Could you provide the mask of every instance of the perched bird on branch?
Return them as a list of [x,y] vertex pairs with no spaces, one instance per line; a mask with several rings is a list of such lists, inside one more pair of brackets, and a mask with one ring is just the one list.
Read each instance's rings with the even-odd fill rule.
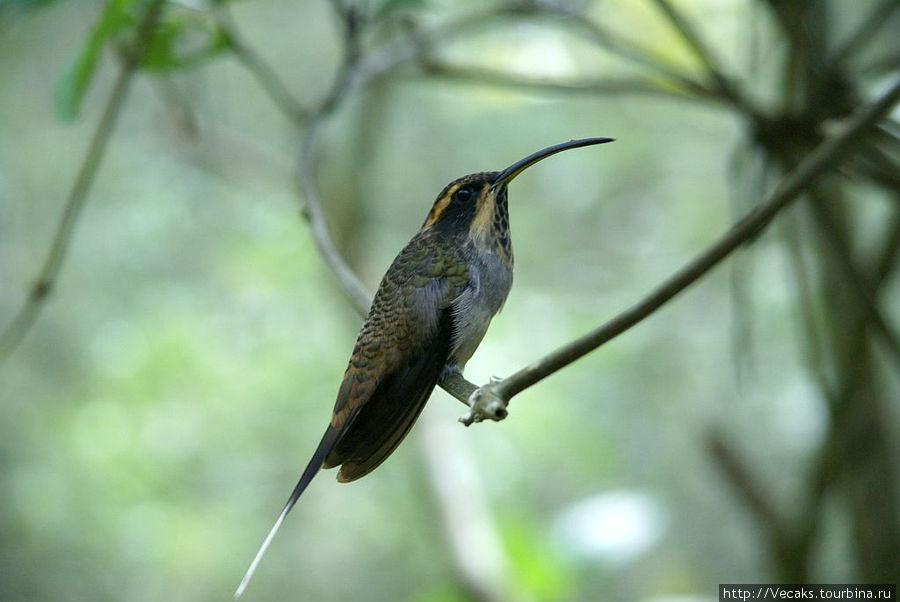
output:
[[461,372],[483,338],[493,316],[500,310],[512,286],[513,258],[508,217],[507,186],[520,173],[544,158],[566,150],[613,141],[609,138],[587,138],[558,144],[538,151],[500,171],[470,174],[450,182],[438,195],[421,229],[399,253],[382,279],[354,347],[340,387],[330,423],[312,457],[234,595],[240,597],[279,527],[320,468],[340,467],[337,477],[340,482],[354,481],[375,469],[394,451],[412,427],[440,378],[452,372]]

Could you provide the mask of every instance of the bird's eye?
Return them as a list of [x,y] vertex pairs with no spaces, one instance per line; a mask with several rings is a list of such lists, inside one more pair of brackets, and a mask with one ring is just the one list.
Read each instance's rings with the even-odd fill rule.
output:
[[454,200],[460,202],[464,203],[469,201],[472,197],[474,195],[474,191],[471,186],[464,186],[456,190],[453,196]]

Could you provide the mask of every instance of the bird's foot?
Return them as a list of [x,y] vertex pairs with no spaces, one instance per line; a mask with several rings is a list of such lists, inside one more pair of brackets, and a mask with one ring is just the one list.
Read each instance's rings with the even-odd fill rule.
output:
[[499,386],[503,379],[492,377],[489,383],[478,388],[470,395],[469,400],[470,410],[458,420],[466,426],[486,420],[499,421],[507,417],[508,413],[507,407],[508,401]]

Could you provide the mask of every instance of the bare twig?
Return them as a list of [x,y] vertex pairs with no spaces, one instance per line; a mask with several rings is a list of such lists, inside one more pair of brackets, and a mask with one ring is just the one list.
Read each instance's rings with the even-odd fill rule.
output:
[[279,76],[265,60],[250,46],[243,39],[237,31],[225,4],[218,4],[215,13],[218,28],[235,56],[257,81],[284,115],[291,121],[301,126],[308,116],[308,112],[290,91]]
[[[333,84],[322,101],[312,110],[301,109],[300,104],[291,94],[274,71],[258,57],[257,53],[239,38],[227,18],[220,20],[220,26],[225,28],[224,32],[243,54],[242,61],[260,82],[275,104],[293,124],[305,127],[301,142],[301,150],[297,168],[297,184],[304,202],[301,213],[309,223],[314,243],[356,311],[362,316],[366,314],[371,301],[371,294],[337,249],[329,228],[316,178],[316,153],[321,129],[327,120],[342,104],[352,90],[372,86],[404,64],[417,59],[419,51],[408,44],[386,44],[378,49],[363,54],[360,41],[360,17],[351,6],[333,1],[332,6],[344,29],[344,55]],[[429,30],[428,37],[444,42],[489,23],[513,10],[509,5],[473,14]],[[440,385],[455,397],[464,401],[477,387],[460,376],[456,376]]]
[[749,103],[736,90],[724,74],[713,55],[694,28],[692,24],[687,20],[672,6],[668,0],[654,0],[657,6],[664,14],[701,61],[720,92],[749,115],[755,114]]
[[[407,23],[412,46],[403,49],[388,47],[381,53],[380,67],[367,70],[369,77],[379,77],[393,70],[401,64],[410,60],[418,62],[429,75],[456,76],[456,68],[445,67],[433,56],[435,48],[461,36],[492,24],[507,17],[529,15],[539,18],[555,18],[607,51],[635,65],[655,72],[660,77],[636,77],[632,79],[591,82],[586,85],[579,82],[569,84],[561,81],[561,91],[578,92],[646,92],[721,101],[726,100],[719,91],[697,81],[661,60],[635,43],[606,30],[577,10],[559,3],[530,4],[511,1],[484,12],[478,12],[422,32],[411,22]],[[553,82],[518,82],[515,77],[499,72],[466,69],[464,78],[484,79],[486,83],[497,83],[514,86],[533,85],[550,90],[556,88]],[[500,82],[490,82],[488,78],[496,78]]]
[[517,76],[503,71],[473,67],[456,66],[434,61],[430,61],[423,65],[426,73],[440,78],[467,83],[509,88],[532,92],[620,95],[634,94],[663,96],[677,99],[722,100],[718,97],[699,96],[684,90],[676,83],[668,83],[641,76],[634,77],[606,78],[591,80],[562,80]]
[[893,53],[873,59],[871,63],[867,64],[862,68],[862,72],[866,75],[875,76],[887,75],[896,72],[900,67],[900,52],[893,52]]
[[867,143],[855,157],[852,166],[853,170],[863,177],[888,190],[900,190],[900,164],[876,145]]
[[797,529],[784,512],[780,512],[765,485],[765,481],[757,474],[735,446],[730,443],[724,434],[717,430],[712,430],[707,436],[708,453],[750,509],[751,513],[769,540],[777,560],[776,564],[780,579],[790,582],[805,582],[808,570],[809,546],[814,534],[816,522],[813,517],[802,517],[804,521],[804,529]]
[[765,487],[761,478],[752,471],[749,464],[729,441],[728,436],[716,428],[707,433],[706,441],[708,453],[736,489],[741,493],[744,500],[758,520],[759,524],[764,525],[771,529],[778,530],[785,521]]
[[337,278],[338,282],[358,313],[365,317],[371,301],[371,295],[353,270],[347,265],[334,243],[322,207],[321,197],[315,179],[315,151],[322,117],[319,113],[311,118],[309,127],[303,138],[297,177],[304,201],[303,214],[310,226],[314,241],[321,255]]
[[34,323],[53,289],[60,269],[65,259],[77,220],[86,200],[134,76],[142,60],[150,37],[159,19],[163,4],[162,0],[153,0],[139,24],[135,40],[129,51],[123,54],[121,67],[86,153],[81,167],[66,199],[61,218],[56,230],[48,253],[24,304],[0,336],[0,365],[4,362],[17,347]]
[[883,245],[880,258],[875,265],[875,269],[869,278],[873,293],[875,295],[891,273],[900,254],[900,220],[900,211],[894,213],[893,219],[887,235],[887,239]]
[[622,37],[606,29],[576,9],[563,4],[554,2],[540,5],[537,15],[545,14],[564,19],[572,27],[579,30],[600,47],[632,64],[651,70],[700,97],[714,97],[719,96],[718,92],[670,65],[633,41]]
[[335,11],[344,26],[344,54],[338,74],[329,91],[318,107],[308,118],[307,127],[302,139],[297,174],[297,179],[304,203],[302,214],[309,224],[313,235],[313,239],[321,255],[337,278],[341,288],[347,295],[356,310],[363,316],[367,313],[371,300],[371,295],[355,273],[347,264],[335,246],[325,216],[315,174],[315,154],[321,127],[333,111],[337,109],[351,89],[351,83],[361,58],[358,23],[352,9],[345,8],[337,3],[333,3]]
[[528,9],[536,13],[567,17],[605,47],[636,64],[650,68],[660,74],[660,78],[642,77],[566,82],[519,80],[513,76],[499,72],[450,67],[432,58],[431,54],[439,46],[494,24],[498,20],[528,12],[521,3],[510,2],[482,11],[478,11],[421,31],[408,22],[410,36],[405,40],[387,42],[362,54],[356,30],[360,25],[360,16],[343,3],[331,2],[345,29],[345,59],[332,87],[319,108],[312,110],[304,109],[274,71],[240,36],[225,12],[218,11],[219,27],[241,62],[259,82],[286,118],[300,126],[305,126],[309,119],[330,113],[343,99],[352,87],[359,89],[371,86],[391,75],[407,64],[416,63],[422,66],[426,73],[456,79],[479,81],[489,84],[549,91],[622,94],[631,93],[657,94],[678,98],[698,98],[703,100],[722,101],[723,97],[715,91],[674,70],[628,42],[617,38],[597,26],[559,7],[547,7]]
[[865,279],[859,272],[853,261],[849,242],[841,232],[824,198],[817,193],[810,204],[812,214],[818,223],[821,230],[830,243],[825,245],[831,253],[835,263],[848,286],[846,287],[857,299],[863,314],[879,336],[885,348],[894,360],[896,365],[900,366],[900,341],[885,320],[874,298],[870,295]]
[[862,23],[834,53],[830,62],[833,68],[839,68],[870,41],[883,26],[891,20],[896,10],[900,8],[900,3],[895,0],[882,0],[872,11]]
[[[307,120],[307,128],[303,137],[297,175],[298,184],[304,200],[302,213],[310,225],[314,241],[320,253],[337,279],[339,285],[360,315],[365,317],[371,301],[371,294],[341,255],[335,244],[326,220],[320,192],[316,181],[315,166],[315,155],[321,128],[326,120],[342,103],[353,88],[354,82],[358,85],[370,85],[400,63],[396,62],[382,63],[380,69],[366,71],[358,39],[359,32],[355,23],[347,22],[345,26],[345,46],[344,59],[338,75],[331,89],[316,111],[310,114]],[[439,384],[452,395],[463,400],[477,387],[460,376],[456,376],[452,381]],[[336,7],[339,16],[345,19],[354,19],[351,13]]]
[[345,5],[338,0],[332,0],[331,4],[343,28],[344,41],[343,48],[344,56],[336,78],[330,91],[326,96],[317,112],[321,119],[331,114],[344,99],[352,87],[362,56],[362,43],[361,38],[362,16],[353,5]]
[[444,45],[461,37],[491,26],[500,20],[521,11],[519,7],[512,2],[472,13],[420,31],[412,22],[406,23],[409,35],[399,41],[388,43],[367,52],[359,67],[356,80],[358,86],[370,86],[392,74],[405,65],[412,63],[424,64],[430,60],[430,53],[440,45]]
[[780,220],[784,245],[787,251],[791,270],[787,279],[795,287],[797,296],[800,301],[797,305],[798,315],[797,321],[800,359],[814,378],[823,399],[827,400],[833,404],[836,397],[832,385],[825,369],[825,347],[820,332],[820,326],[816,320],[813,288],[810,282],[809,268],[803,252],[799,230],[797,226],[797,214],[792,214]]
[[471,410],[459,420],[467,425],[487,419],[499,420],[506,416],[506,405],[512,397],[624,332],[650,315],[767,226],[773,217],[788,205],[820,174],[840,159],[840,155],[849,151],[867,129],[887,113],[900,99],[900,81],[896,81],[892,87],[877,100],[855,113],[839,132],[828,137],[811,152],[794,171],[787,175],[769,197],[737,223],[716,242],[638,302],[595,330],[558,349],[505,379],[492,382],[477,389],[468,400]]

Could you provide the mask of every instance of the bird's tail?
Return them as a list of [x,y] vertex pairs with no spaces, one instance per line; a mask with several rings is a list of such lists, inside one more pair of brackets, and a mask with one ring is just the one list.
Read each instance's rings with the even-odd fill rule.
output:
[[314,454],[305,469],[282,510],[259,549],[234,594],[236,599],[242,595],[250,581],[257,567],[270,544],[286,517],[309,484],[322,466],[326,457],[335,446],[339,437],[339,431],[329,426]]

